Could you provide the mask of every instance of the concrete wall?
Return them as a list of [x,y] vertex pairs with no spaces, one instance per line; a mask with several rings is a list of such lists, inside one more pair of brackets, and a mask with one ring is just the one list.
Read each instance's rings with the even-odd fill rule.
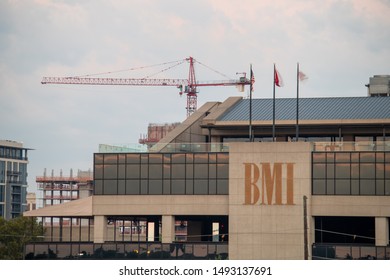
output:
[[[310,198],[311,188],[311,147],[309,143],[279,143],[230,143],[229,170],[230,177],[229,184],[229,259],[304,259],[304,215],[303,196]],[[308,244],[312,244],[312,219],[308,218],[308,233],[309,237]],[[308,215],[310,218],[310,210],[308,206]]]

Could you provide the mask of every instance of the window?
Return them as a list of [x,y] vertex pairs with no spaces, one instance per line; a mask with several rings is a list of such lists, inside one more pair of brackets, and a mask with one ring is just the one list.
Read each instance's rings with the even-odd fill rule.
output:
[[312,157],[312,191],[313,195],[390,195],[390,186],[388,187],[386,183],[390,176],[390,162],[386,161],[390,154],[389,152],[313,152]]
[[94,194],[99,195],[119,194],[124,195],[192,195],[201,194],[205,195],[210,194],[224,195],[228,194],[228,180],[229,176],[228,153],[201,153],[170,153],[160,154],[156,153],[107,154],[95,154],[94,172],[95,186]]

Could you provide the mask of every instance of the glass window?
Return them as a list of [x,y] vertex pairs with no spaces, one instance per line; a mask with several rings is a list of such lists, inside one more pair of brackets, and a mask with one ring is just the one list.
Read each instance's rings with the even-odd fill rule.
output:
[[382,178],[382,180],[376,180],[376,193],[374,194],[379,195],[384,195],[385,193],[385,182]]
[[163,184],[162,180],[149,180],[149,190],[148,194],[155,195],[161,195],[163,192]]
[[209,181],[208,193],[209,195],[213,195],[217,194],[217,181],[212,179],[210,180]]
[[350,153],[339,153],[341,152],[335,154],[336,156],[336,162],[350,162]]
[[378,152],[376,154],[376,162],[381,162],[382,164],[385,160],[384,153]]
[[149,154],[142,154],[140,155],[141,159],[139,160],[141,160],[141,164],[148,164],[149,160]]
[[228,183],[229,184],[227,179],[218,179],[217,182],[217,194],[227,195],[229,192],[229,187]]
[[353,162],[358,163],[359,161],[359,153],[355,152],[356,153],[351,153],[351,162]]
[[363,152],[361,152],[360,155],[360,162],[375,162],[375,153]]
[[368,179],[375,178],[375,164],[369,163],[362,163],[360,166],[360,178],[364,179]]
[[163,154],[163,159],[164,163],[171,163],[171,154]]
[[334,172],[335,164],[327,164],[327,175],[326,173],[327,178],[334,178],[334,174],[335,176]]
[[329,195],[334,195],[335,193],[335,188],[334,184],[335,184],[333,179],[330,179],[326,180],[326,194]]
[[172,164],[171,167],[171,173],[172,179],[184,179],[185,177],[185,165],[183,164]]
[[141,174],[140,178],[143,179],[148,179],[148,169],[149,165],[147,164],[141,164],[141,171],[140,169]]
[[105,174],[103,175],[105,179],[116,179],[117,177],[117,165],[106,165],[105,164],[103,172]]
[[194,180],[192,179],[189,180],[188,178],[186,181],[186,194],[189,195],[195,194],[194,193]]
[[95,160],[95,164],[102,164],[103,162],[103,154],[95,154],[94,156]]
[[191,153],[187,154],[186,155],[186,164],[192,164],[194,161],[194,154],[189,154]]
[[122,164],[118,165],[118,178],[123,179],[127,178],[126,177],[126,165]]
[[149,154],[149,163],[162,163],[163,158],[162,155],[163,154]]
[[385,161],[386,163],[390,163],[390,152],[386,152],[385,155]]
[[217,170],[216,166],[218,165],[214,164],[209,164],[209,178],[217,178],[217,172],[216,168]]
[[163,193],[164,195],[168,195],[171,194],[171,181],[169,180],[163,180]]
[[226,153],[217,153],[217,163],[229,163],[229,155]]
[[104,180],[104,184],[103,189],[104,187],[103,194],[106,195],[112,195],[117,194],[117,180]]
[[181,154],[177,153],[179,154],[172,154],[172,163],[185,163],[185,154]]
[[351,164],[351,178],[358,179],[359,179],[359,164],[353,164],[355,163]]
[[349,195],[350,193],[350,180],[346,180],[338,179],[340,180],[336,180],[336,186],[335,191],[337,195]]
[[149,179],[162,179],[163,174],[162,173],[162,164],[149,164]]
[[126,154],[126,160],[128,164],[130,163],[139,164],[140,162],[140,154]]
[[208,180],[196,179],[198,180],[194,180],[194,194],[197,195],[204,194],[208,194]]
[[335,159],[335,153],[326,153],[326,161],[329,163],[334,163]]
[[385,180],[385,195],[390,195],[390,180]]
[[123,164],[127,163],[126,162],[126,155],[124,154],[118,154],[118,163]]
[[194,163],[208,163],[208,154],[206,153],[198,153],[200,154],[195,154],[194,157]]
[[385,166],[385,178],[390,179],[390,163],[386,163]]
[[208,165],[206,164],[195,164],[194,167],[194,178],[208,179]]
[[360,194],[363,195],[375,195],[375,180],[361,180],[360,183]]
[[163,176],[166,180],[166,178],[171,178],[171,165],[169,164],[164,164],[163,167]]
[[132,164],[127,164],[126,169],[126,178],[131,179],[136,179],[140,178],[140,165]]
[[217,157],[215,153],[210,153],[209,156],[209,163],[217,163]]
[[325,166],[327,166],[323,163],[317,163],[313,164],[313,179],[322,178],[326,178]]
[[119,195],[123,195],[126,194],[126,181],[124,180],[118,180],[118,193]]
[[148,180],[141,180],[140,183],[140,194],[143,195],[148,194]]
[[350,178],[350,164],[348,163],[339,163],[335,165],[336,169],[336,178]]
[[360,193],[359,180],[351,180],[351,195],[359,195]]
[[103,180],[94,180],[94,194],[97,195],[102,195],[103,193]]
[[102,179],[103,177],[103,165],[99,164],[95,164],[94,174],[95,178],[96,179]]
[[377,163],[376,166],[376,171],[375,169],[376,174],[376,178],[382,178],[383,180],[384,176],[384,163]]
[[186,177],[187,179],[192,178],[194,178],[194,165],[192,164],[186,164]]
[[217,164],[217,178],[224,178],[228,179],[229,177],[229,165],[227,164],[219,164],[221,163]]
[[319,162],[324,163],[325,161],[325,157],[326,153],[315,153],[311,154],[313,155],[313,162]]
[[135,194],[140,194],[139,184],[140,186],[140,180],[126,180],[126,194],[130,194],[134,195]]
[[185,180],[172,180],[171,183],[171,193],[174,194],[185,194]]
[[117,164],[118,159],[117,154],[104,154],[104,163],[107,164]]
[[313,180],[313,194],[318,195],[325,195],[326,193],[326,191],[325,180]]

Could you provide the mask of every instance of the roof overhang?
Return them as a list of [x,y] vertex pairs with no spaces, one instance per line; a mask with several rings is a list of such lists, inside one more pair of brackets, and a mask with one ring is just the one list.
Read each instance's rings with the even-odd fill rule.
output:
[[88,197],[80,199],[65,203],[56,205],[48,206],[34,210],[23,213],[23,216],[30,217],[88,217],[93,216],[92,210],[92,206],[93,196]]

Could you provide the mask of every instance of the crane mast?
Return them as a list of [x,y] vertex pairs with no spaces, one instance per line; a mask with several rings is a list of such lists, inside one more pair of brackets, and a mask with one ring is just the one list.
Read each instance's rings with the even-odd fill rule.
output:
[[232,79],[231,80],[209,81],[197,81],[195,76],[194,59],[190,57],[186,59],[189,63],[189,72],[188,79],[162,79],[140,78],[108,78],[86,77],[81,77],[77,76],[71,77],[43,77],[41,84],[67,84],[90,85],[116,85],[139,86],[174,86],[180,89],[179,95],[186,93],[187,97],[187,117],[197,110],[197,87],[214,86],[235,86],[240,87],[242,92],[245,85],[250,85],[251,81],[247,79],[245,75],[236,80]]

